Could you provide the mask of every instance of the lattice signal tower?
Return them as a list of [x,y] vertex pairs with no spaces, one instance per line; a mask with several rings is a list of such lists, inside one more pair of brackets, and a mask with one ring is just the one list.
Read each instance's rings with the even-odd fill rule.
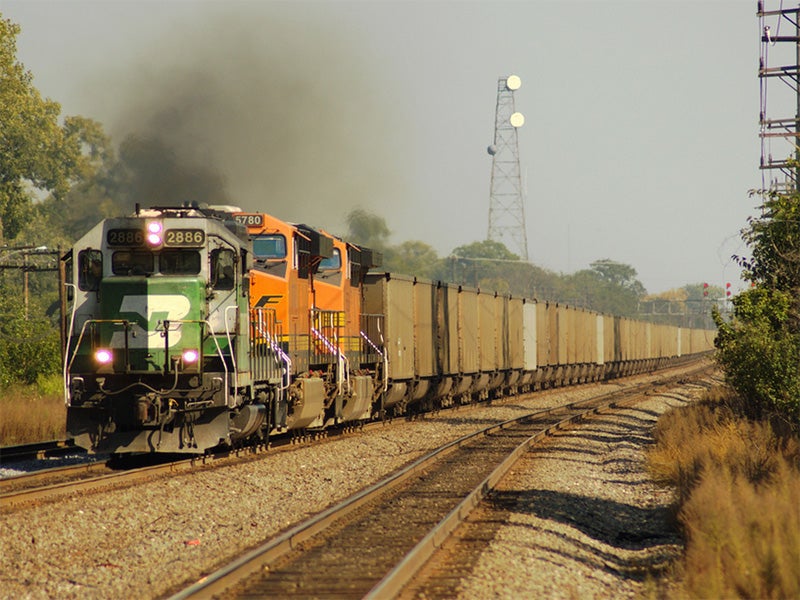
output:
[[521,87],[521,79],[515,75],[498,78],[494,142],[487,149],[492,158],[488,236],[489,240],[500,242],[524,261],[529,261],[524,210],[524,198],[519,159],[518,130],[524,123],[524,116],[515,110],[514,92]]
[[[772,0],[779,7],[774,10],[765,10],[765,1],[759,0],[757,11],[761,33],[761,46],[759,66],[760,98],[760,124],[762,189],[774,191],[792,191],[800,189],[800,117],[800,7],[783,9],[783,1]],[[773,157],[772,141],[782,142],[779,156]],[[770,118],[768,109],[781,115],[795,113],[794,117]],[[798,164],[792,164],[789,159],[793,156]],[[783,181],[779,181],[778,173],[783,173]],[[770,171],[769,184],[766,175]]]

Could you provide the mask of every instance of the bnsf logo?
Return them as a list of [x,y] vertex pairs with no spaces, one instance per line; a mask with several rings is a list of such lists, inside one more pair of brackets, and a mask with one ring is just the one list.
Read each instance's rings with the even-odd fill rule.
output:
[[[165,342],[163,334],[163,325],[156,331],[159,321],[184,319],[190,313],[191,305],[187,297],[180,295],[128,295],[123,298],[119,310],[119,318],[132,321],[131,332],[128,336],[128,348],[135,348],[153,350],[164,350]],[[171,327],[169,334],[169,347],[177,346],[181,338],[182,327]],[[112,348],[123,348],[125,344],[125,331],[119,331],[112,335],[111,344]]]

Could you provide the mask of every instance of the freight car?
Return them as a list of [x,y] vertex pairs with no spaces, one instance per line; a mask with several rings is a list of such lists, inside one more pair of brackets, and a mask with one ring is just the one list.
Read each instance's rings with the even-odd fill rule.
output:
[[309,226],[285,222],[263,213],[244,213],[234,207],[140,207],[129,217],[105,219],[80,239],[62,259],[65,398],[68,434],[89,451],[195,453],[286,432],[318,431],[333,424],[358,422],[539,388],[600,380],[653,370],[712,349],[713,333],[652,324],[399,274],[373,272],[381,263],[377,254]]

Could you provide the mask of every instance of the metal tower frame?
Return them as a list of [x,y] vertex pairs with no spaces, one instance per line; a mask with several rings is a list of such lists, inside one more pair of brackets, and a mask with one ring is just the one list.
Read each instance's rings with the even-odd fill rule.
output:
[[[774,191],[797,191],[800,187],[800,102],[800,7],[784,9],[782,0],[776,10],[765,10],[765,0],[759,0],[757,10],[761,35],[761,47],[759,64],[760,98],[760,123],[762,189]],[[770,118],[768,111],[768,99],[774,111],[776,104],[782,116],[794,110],[795,117]],[[782,140],[786,154],[773,158],[772,140]],[[768,183],[765,174],[768,170],[774,174]],[[784,181],[778,181],[777,173],[783,173]]]
[[518,129],[525,122],[522,114],[515,111],[514,91],[522,85],[518,76],[512,75],[498,79],[494,140],[487,150],[492,157],[488,235],[486,239],[500,242],[526,262],[529,261],[525,221],[524,197],[519,159]]

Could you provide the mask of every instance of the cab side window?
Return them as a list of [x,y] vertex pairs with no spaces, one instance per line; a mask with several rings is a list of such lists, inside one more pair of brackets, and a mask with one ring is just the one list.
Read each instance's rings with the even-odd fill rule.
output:
[[210,267],[210,282],[214,290],[233,290],[235,286],[235,251],[228,249],[216,249],[211,252],[210,258],[211,262]]
[[79,252],[78,259],[78,286],[81,291],[98,291],[103,274],[103,258],[101,250],[87,249]]
[[332,257],[323,258],[320,263],[318,269],[319,271],[336,270],[341,269],[341,256],[339,248],[334,248]]

